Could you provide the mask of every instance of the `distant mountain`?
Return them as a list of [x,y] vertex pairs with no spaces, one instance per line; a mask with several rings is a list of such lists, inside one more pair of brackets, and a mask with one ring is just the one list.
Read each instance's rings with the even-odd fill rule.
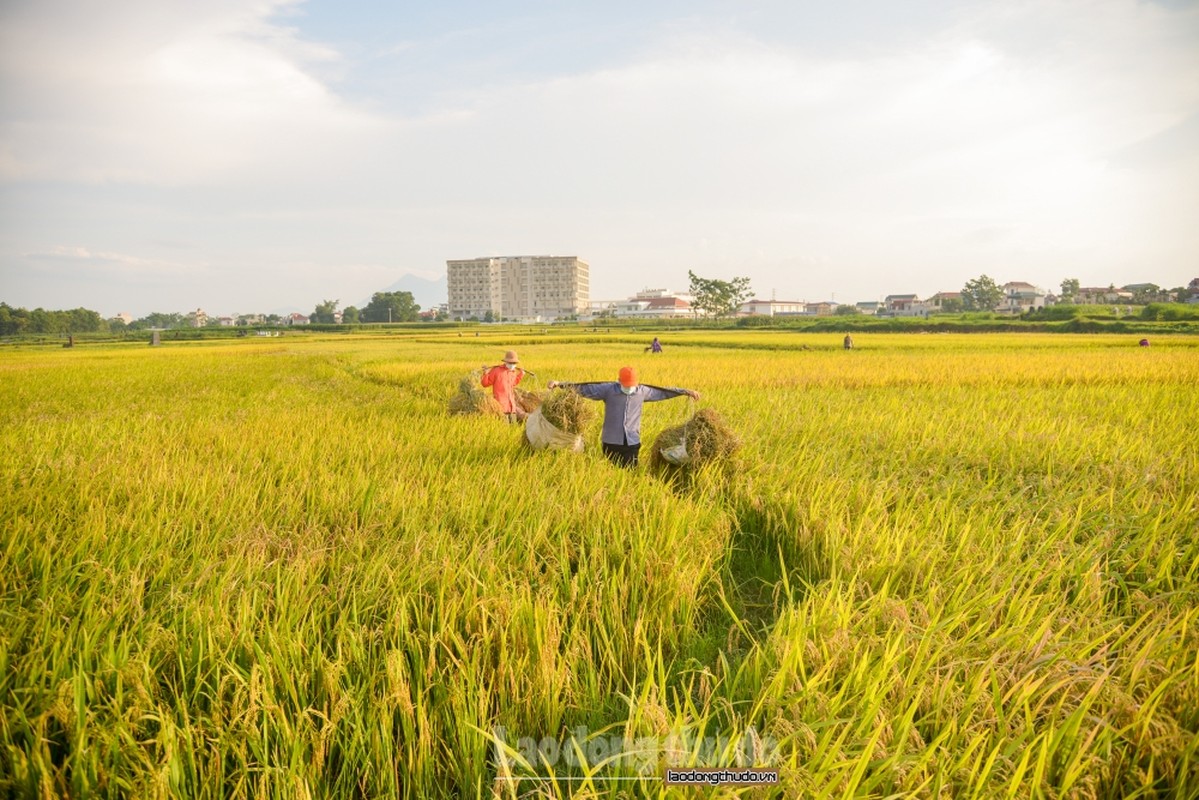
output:
[[[383,292],[407,291],[412,293],[414,300],[423,310],[448,302],[448,290],[447,279],[444,274],[433,280],[426,279],[415,275],[407,274],[391,285],[377,290]],[[371,300],[368,296],[356,305],[360,308],[365,307]]]

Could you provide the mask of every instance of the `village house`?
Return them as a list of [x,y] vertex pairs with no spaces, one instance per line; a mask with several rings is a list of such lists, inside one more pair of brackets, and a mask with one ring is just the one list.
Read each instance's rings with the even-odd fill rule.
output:
[[766,300],[756,298],[743,303],[740,308],[740,313],[744,315],[783,316],[790,316],[805,314],[806,305],[803,301],[781,300],[770,299]]
[[924,303],[928,310],[934,313],[940,313],[952,310],[959,310],[963,307],[962,292],[947,292],[941,291],[928,298]]
[[805,304],[805,314],[809,315],[822,316],[832,315],[836,308],[836,304],[830,301],[818,301],[820,302],[809,303]]
[[893,294],[885,297],[884,302],[884,312],[892,314],[909,311],[913,305],[919,303],[918,295],[914,294]]
[[997,309],[998,313],[1013,314],[1019,314],[1042,308],[1046,305],[1046,291],[1026,282],[1015,281],[1004,284],[1001,288],[1004,293],[1004,297]]
[[1128,291],[1109,286],[1110,287],[1081,287],[1075,295],[1075,304],[1119,304],[1130,303],[1133,297],[1132,293]]

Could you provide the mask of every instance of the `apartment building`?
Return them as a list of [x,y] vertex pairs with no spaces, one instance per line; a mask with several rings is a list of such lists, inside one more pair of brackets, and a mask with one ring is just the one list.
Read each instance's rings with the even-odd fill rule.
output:
[[570,316],[586,312],[589,305],[589,265],[575,256],[543,256],[488,257],[464,260],[447,260],[447,274],[449,315],[453,319],[485,318],[489,313],[493,319],[508,319],[538,321]]

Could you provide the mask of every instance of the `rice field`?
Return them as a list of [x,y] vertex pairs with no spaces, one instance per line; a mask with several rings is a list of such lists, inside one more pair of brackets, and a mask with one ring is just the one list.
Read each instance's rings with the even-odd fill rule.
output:
[[[1162,336],[1140,349],[1134,336],[855,334],[855,351],[841,351],[839,335],[760,331],[664,333],[664,355],[643,355],[647,335],[490,329],[486,335],[339,336],[0,351],[0,797],[711,797],[1196,798],[1199,783],[1199,339]],[[597,419],[582,454],[527,450],[518,425],[446,411],[462,376],[512,347],[538,376],[521,384],[613,379],[621,364],[637,365],[644,383],[697,389],[743,442],[730,469],[702,470],[684,484],[657,479],[646,466],[622,471],[599,455]],[[664,765],[776,766],[781,783],[770,787],[676,788],[661,782]],[[643,441],[685,421],[694,409],[686,398],[646,406]]]

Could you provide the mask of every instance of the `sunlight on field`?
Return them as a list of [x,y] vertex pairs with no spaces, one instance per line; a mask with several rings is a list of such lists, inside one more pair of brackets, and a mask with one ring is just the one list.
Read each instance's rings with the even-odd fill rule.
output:
[[[500,758],[491,733],[559,742],[578,728],[632,740],[753,739],[770,745],[754,757],[780,769],[780,786],[739,790],[747,796],[1186,797],[1199,792],[1199,339],[1161,336],[1142,349],[1131,336],[858,334],[853,352],[829,334],[692,331],[663,335],[664,355],[647,356],[637,334],[511,330],[478,336],[449,333],[0,351],[1,687],[0,790],[17,796],[383,797],[663,794],[657,761],[643,783],[610,781],[623,767]],[[609,465],[598,453],[598,422],[583,454],[527,452],[517,426],[445,413],[460,376],[516,346],[535,389],[551,380],[610,380],[623,363],[638,365],[643,383],[699,389],[746,442],[735,470],[704,474],[685,489]],[[683,420],[692,409],[684,398],[646,407],[643,440]],[[502,780],[532,774],[596,777],[567,783]],[[662,753],[662,763],[702,763],[701,753]]]

